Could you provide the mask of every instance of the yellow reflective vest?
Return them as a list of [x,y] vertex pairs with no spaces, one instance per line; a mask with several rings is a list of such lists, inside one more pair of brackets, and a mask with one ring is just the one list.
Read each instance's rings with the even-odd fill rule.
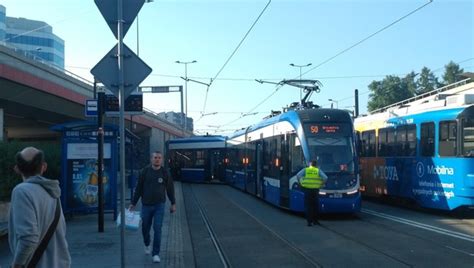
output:
[[310,166],[310,167],[305,168],[305,175],[301,180],[301,186],[304,188],[313,189],[317,189],[321,188],[324,183],[324,180],[320,177],[318,168]]

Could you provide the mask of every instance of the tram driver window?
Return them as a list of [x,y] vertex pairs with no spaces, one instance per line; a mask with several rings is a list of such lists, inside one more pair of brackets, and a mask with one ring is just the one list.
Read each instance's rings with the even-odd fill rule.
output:
[[445,122],[440,122],[439,151],[439,155],[442,156],[455,156],[456,154],[457,142],[457,135],[456,128],[457,130],[457,125],[456,121],[443,121]]

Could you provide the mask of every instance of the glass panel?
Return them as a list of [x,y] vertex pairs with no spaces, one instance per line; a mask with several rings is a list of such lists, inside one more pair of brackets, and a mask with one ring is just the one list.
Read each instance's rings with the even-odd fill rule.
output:
[[474,119],[465,119],[463,123],[462,135],[463,143],[462,152],[463,156],[470,157],[474,157]]
[[455,121],[447,121],[443,122],[440,122],[440,128],[439,151],[439,155],[442,156],[455,156],[456,154],[457,142],[456,132],[457,124]]
[[311,158],[318,160],[318,164],[324,172],[338,172],[342,171],[353,172],[355,164],[353,160],[354,152],[352,137],[312,137],[308,138],[308,142]]

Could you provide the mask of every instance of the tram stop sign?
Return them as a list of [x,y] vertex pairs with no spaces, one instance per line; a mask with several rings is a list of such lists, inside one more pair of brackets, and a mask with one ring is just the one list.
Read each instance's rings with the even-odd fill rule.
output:
[[[123,43],[124,65],[124,95],[126,99],[153,70],[145,63],[130,49]],[[117,58],[118,52],[118,44],[107,53],[91,71],[92,74],[112,92],[115,96],[119,97],[118,64]]]

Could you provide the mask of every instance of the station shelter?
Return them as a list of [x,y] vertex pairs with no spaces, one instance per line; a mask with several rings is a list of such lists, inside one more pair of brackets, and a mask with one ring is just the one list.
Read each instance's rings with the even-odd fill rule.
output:
[[[61,173],[60,184],[62,193],[61,200],[64,213],[92,213],[97,211],[98,205],[98,127],[96,121],[75,121],[53,126],[51,129],[62,133],[61,144]],[[102,173],[104,209],[105,213],[114,213],[114,218],[117,213],[117,193],[121,185],[118,179],[119,171],[119,129],[117,125],[111,124],[104,124],[103,162],[102,169]],[[137,137],[127,131],[126,134],[126,147],[132,146]]]

